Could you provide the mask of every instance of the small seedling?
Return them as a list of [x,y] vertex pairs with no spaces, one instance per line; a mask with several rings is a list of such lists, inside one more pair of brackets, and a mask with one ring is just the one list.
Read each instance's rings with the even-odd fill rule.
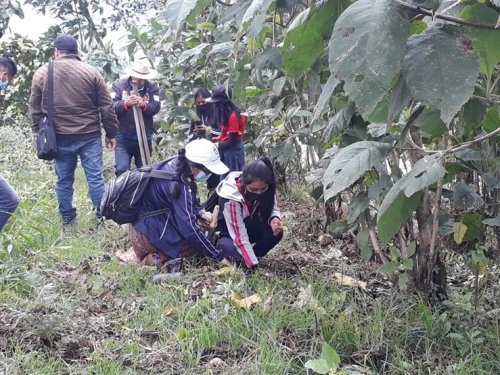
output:
[[329,344],[325,342],[322,347],[320,358],[308,360],[305,364],[305,367],[312,370],[317,373],[321,374],[338,375],[342,372],[338,372],[337,369],[340,363],[340,358],[338,354]]

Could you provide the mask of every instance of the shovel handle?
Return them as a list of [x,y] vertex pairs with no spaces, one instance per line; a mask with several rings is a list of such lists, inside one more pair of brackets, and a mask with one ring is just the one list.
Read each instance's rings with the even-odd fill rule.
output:
[[213,208],[211,223],[210,221],[209,228],[211,229],[215,229],[217,226],[219,213],[220,211],[220,207],[219,205],[215,205],[214,210]]

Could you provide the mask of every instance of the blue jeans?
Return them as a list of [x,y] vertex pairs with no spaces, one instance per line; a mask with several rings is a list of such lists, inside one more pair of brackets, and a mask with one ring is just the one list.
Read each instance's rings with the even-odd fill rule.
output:
[[[140,155],[140,151],[139,144],[138,140],[135,140],[127,138],[122,134],[117,134],[116,138],[115,159],[115,173],[117,177],[124,172],[130,169],[132,158],[134,158],[135,166],[138,168],[143,166],[143,162]],[[152,145],[151,140],[148,140],[149,155],[151,155]]]
[[2,230],[8,220],[17,207],[19,202],[19,199],[17,194],[4,177],[0,175],[0,230]]
[[103,151],[101,137],[83,141],[61,141],[57,143],[58,150],[55,160],[55,167],[57,178],[56,191],[59,207],[59,211],[64,224],[73,224],[76,219],[76,209],[73,205],[74,182],[78,156],[79,156],[88,184],[89,193],[94,209],[98,210],[104,190],[103,163]]
[[[220,151],[220,158],[223,163],[229,168],[230,172],[235,171],[242,171],[245,163],[245,158],[244,145],[242,141],[240,141],[234,146],[225,150]],[[226,177],[228,173],[220,176],[222,181]]]

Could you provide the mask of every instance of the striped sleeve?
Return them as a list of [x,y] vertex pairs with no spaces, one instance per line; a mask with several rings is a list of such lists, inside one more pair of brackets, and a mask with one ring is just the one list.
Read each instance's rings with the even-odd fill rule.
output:
[[251,268],[259,263],[251,245],[243,219],[242,207],[240,203],[233,201],[228,201],[224,206],[224,210],[223,212],[227,227],[230,235],[238,252],[240,253],[246,265]]
[[277,193],[276,192],[274,199],[274,203],[273,207],[268,223],[269,224],[271,220],[275,217],[281,220],[281,213],[279,208],[278,201]]

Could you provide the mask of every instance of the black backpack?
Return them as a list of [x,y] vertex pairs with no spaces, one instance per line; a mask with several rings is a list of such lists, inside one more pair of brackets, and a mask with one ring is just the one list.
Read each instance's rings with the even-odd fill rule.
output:
[[[161,164],[151,167],[145,167],[134,170],[130,170],[123,173],[115,179],[106,183],[105,189],[100,206],[100,212],[103,218],[115,221],[118,224],[135,223],[139,218],[139,214],[144,194],[151,178],[157,178],[171,180],[177,180],[177,173],[157,169]],[[165,208],[142,214],[141,217],[147,217],[159,215],[170,211],[170,208]]]

